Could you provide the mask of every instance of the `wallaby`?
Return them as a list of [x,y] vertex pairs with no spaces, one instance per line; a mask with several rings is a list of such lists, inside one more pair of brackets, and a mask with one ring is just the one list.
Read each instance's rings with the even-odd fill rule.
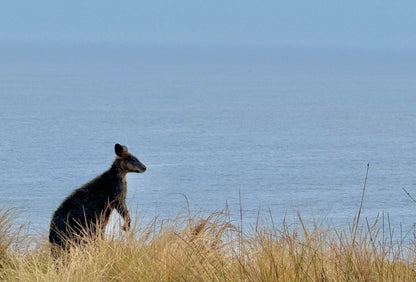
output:
[[65,249],[69,248],[71,244],[80,243],[84,237],[89,236],[93,237],[103,235],[112,211],[116,209],[124,220],[123,230],[129,230],[131,221],[126,204],[127,185],[126,178],[126,174],[130,172],[142,173],[146,171],[146,166],[141,163],[136,157],[129,153],[127,147],[119,144],[115,144],[115,149],[116,157],[111,167],[102,174],[74,191],[66,198],[54,213],[51,222],[50,227],[49,240],[53,245],[57,245]]

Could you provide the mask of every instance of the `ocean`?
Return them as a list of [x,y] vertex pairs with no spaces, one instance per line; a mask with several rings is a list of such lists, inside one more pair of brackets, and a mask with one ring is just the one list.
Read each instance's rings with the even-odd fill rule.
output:
[[132,215],[140,221],[149,222],[155,217],[172,218],[187,212],[204,216],[227,208],[234,223],[239,226],[242,215],[244,228],[248,231],[258,221],[262,224],[298,224],[298,212],[309,226],[315,223],[344,228],[350,224],[359,210],[368,163],[369,169],[361,216],[371,223],[378,217],[386,219],[402,237],[412,238],[416,219],[416,203],[404,192],[403,188],[416,197],[416,100],[415,57],[412,53],[391,52],[307,50],[286,48],[224,48],[116,46],[35,46],[29,47],[2,46],[0,50],[4,59],[0,66],[0,114],[1,126],[0,161],[0,208],[14,207],[19,214],[18,223],[28,224],[32,233],[47,236],[51,214],[69,193],[109,168],[114,158],[114,143],[123,144],[148,167],[145,174],[129,174],[127,201]]

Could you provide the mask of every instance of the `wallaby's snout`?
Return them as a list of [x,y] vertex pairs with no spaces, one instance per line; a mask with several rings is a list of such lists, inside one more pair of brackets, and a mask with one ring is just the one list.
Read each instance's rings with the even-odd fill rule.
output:
[[137,170],[133,172],[142,173],[144,173],[146,170],[147,169],[145,165],[143,164],[138,160],[137,161],[136,168]]

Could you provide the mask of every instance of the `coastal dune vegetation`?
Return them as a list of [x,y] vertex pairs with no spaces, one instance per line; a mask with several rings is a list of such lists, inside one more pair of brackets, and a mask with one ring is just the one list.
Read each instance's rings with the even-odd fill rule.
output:
[[129,232],[109,231],[104,238],[99,238],[82,246],[75,247],[55,258],[51,254],[50,247],[46,237],[38,237],[24,234],[23,227],[16,224],[15,209],[0,209],[0,280],[9,281],[416,281],[416,246],[411,242],[405,246],[401,244],[395,244],[392,239],[381,235],[384,231],[380,221],[370,223],[355,216],[350,225],[343,230],[315,224],[308,229],[299,215],[299,224],[293,227],[283,222],[280,226],[276,226],[272,218],[265,223],[256,222],[253,226],[242,228],[242,222],[232,222],[227,210],[214,213],[207,217],[189,214],[166,220],[156,219],[144,225],[136,220]]

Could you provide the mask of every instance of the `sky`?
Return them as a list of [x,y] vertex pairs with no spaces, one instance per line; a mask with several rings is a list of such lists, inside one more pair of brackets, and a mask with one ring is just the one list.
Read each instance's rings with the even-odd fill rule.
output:
[[235,46],[315,47],[411,50],[416,47],[416,1],[355,0],[345,1],[336,0],[314,1],[307,0],[273,1],[263,0],[251,1],[241,0],[237,1],[189,0],[118,1],[98,0],[68,1],[57,0],[51,1],[40,0],[31,1],[2,0],[0,12],[0,43],[26,44],[32,43],[83,44],[103,43],[125,45],[131,44],[190,45],[220,46],[224,45]]

